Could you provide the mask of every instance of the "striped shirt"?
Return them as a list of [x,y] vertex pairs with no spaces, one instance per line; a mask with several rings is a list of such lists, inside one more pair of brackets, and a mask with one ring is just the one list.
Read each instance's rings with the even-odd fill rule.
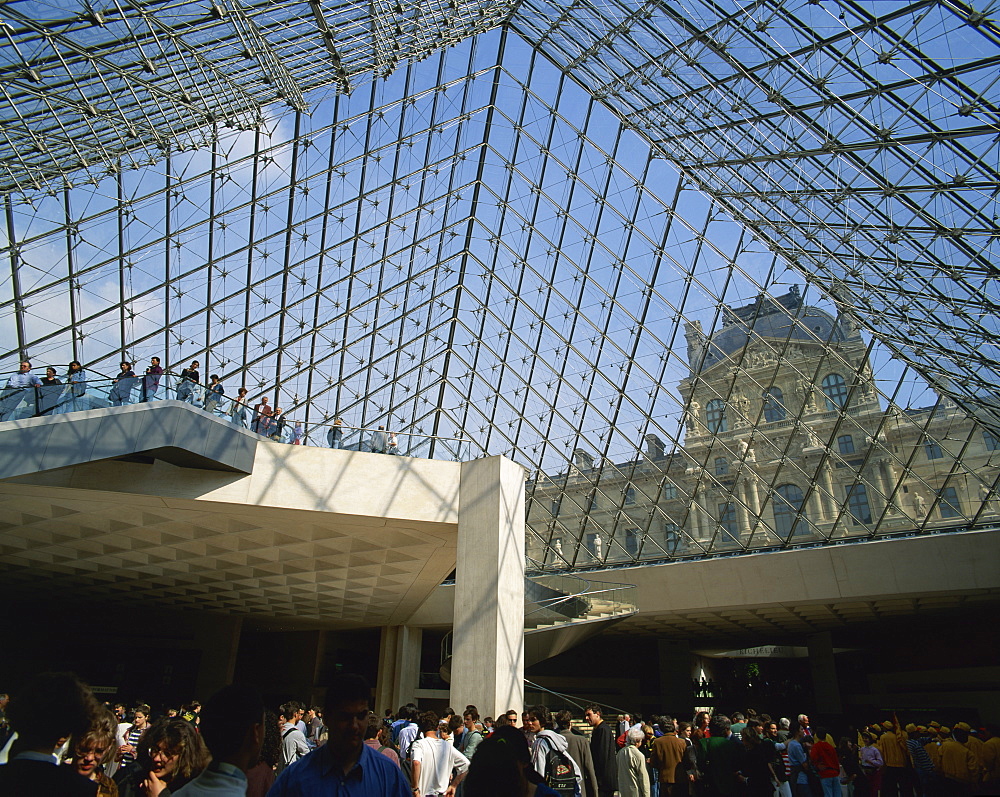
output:
[[928,753],[918,739],[908,739],[906,744],[913,762],[914,768],[918,770],[929,771],[933,771],[933,764]]
[[[146,728],[139,729],[133,724],[125,734],[125,743],[132,746],[133,748],[137,748],[139,741]],[[136,753],[126,752],[122,754],[121,765],[123,766],[136,760]]]

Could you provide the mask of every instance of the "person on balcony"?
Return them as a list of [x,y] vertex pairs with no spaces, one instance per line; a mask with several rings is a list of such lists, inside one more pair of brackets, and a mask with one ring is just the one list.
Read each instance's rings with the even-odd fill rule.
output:
[[56,370],[53,366],[46,369],[46,376],[39,381],[43,384],[38,389],[38,402],[37,413],[39,416],[52,414],[60,403],[63,391],[62,382],[56,376]]
[[214,414],[220,402],[226,393],[217,373],[210,376],[210,383],[206,389],[206,396],[204,409],[208,412]]
[[200,382],[199,362],[196,360],[191,363],[190,367],[182,370],[180,377],[180,382],[177,387],[176,394],[177,400],[195,403],[195,398],[194,389]]
[[336,417],[332,425],[328,431],[328,441],[331,448],[338,449],[341,447],[341,443],[343,436],[343,421],[341,417]]
[[273,441],[284,442],[284,434],[287,420],[281,407],[276,407],[273,415],[270,419],[269,429],[266,436],[270,437]]
[[120,373],[113,379],[109,397],[112,406],[120,406],[131,403],[131,394],[137,380],[136,376],[132,369],[132,363],[123,360],[120,364]]
[[386,453],[387,438],[384,426],[380,425],[376,431],[372,435],[370,442],[370,448],[373,453]]
[[22,400],[27,400],[33,409],[36,404],[36,393],[34,389],[41,386],[41,380],[31,372],[31,363],[27,360],[22,360],[19,365],[19,371],[10,377],[0,399],[0,421],[7,420],[14,412]]
[[247,411],[246,397],[249,391],[244,387],[239,387],[237,396],[233,402],[230,412],[230,416],[233,423],[240,427],[246,427]]
[[267,436],[272,412],[268,397],[264,396],[254,408],[254,413],[251,425],[251,430],[262,435]]
[[66,381],[70,388],[69,400],[63,411],[72,411],[87,409],[84,400],[87,390],[87,375],[81,363],[76,360],[74,360],[69,363],[66,377]]
[[142,393],[140,401],[144,402],[155,400],[155,395],[158,389],[164,370],[160,363],[160,358],[153,356],[150,365],[145,371],[142,384]]

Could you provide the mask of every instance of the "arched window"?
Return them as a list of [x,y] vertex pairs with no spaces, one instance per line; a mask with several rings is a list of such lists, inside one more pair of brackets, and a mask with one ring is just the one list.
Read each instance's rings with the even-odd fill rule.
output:
[[843,407],[846,405],[848,393],[847,387],[843,377],[840,374],[834,373],[824,377],[822,381],[822,389],[826,397],[826,406],[827,410],[835,410]]
[[777,487],[772,503],[775,523],[775,530],[779,536],[786,538],[795,534],[808,534],[808,525],[804,517],[799,516],[803,501],[803,491],[795,484],[785,484]]
[[780,388],[776,387],[771,387],[763,392],[763,406],[764,418],[766,422],[772,422],[784,420],[787,414],[783,402],[783,394]]
[[706,412],[707,425],[710,433],[719,433],[727,431],[727,422],[725,410],[725,402],[720,399],[712,399],[707,403]]

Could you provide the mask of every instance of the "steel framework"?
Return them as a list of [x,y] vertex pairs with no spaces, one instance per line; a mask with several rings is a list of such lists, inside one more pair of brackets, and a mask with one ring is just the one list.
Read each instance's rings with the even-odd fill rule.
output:
[[[117,359],[159,356],[178,368],[192,358],[256,395],[273,394],[311,429],[339,414],[354,423],[468,438],[477,452],[512,456],[529,470],[529,498],[583,492],[617,508],[601,557],[584,545],[592,513],[531,524],[537,567],[571,568],[681,556],[652,531],[673,522],[687,538],[685,556],[725,550],[726,518],[712,517],[713,533],[696,535],[654,495],[642,501],[641,546],[623,540],[638,522],[619,483],[667,475],[690,451],[693,384],[706,364],[689,358],[685,336],[696,321],[710,335],[726,328],[734,307],[777,298],[805,282],[804,303],[864,332],[865,357],[850,359],[828,337],[824,356],[856,385],[874,375],[880,429],[891,424],[943,439],[949,466],[933,478],[916,472],[912,451],[883,446],[848,468],[883,462],[883,513],[861,529],[869,537],[890,531],[895,498],[917,480],[938,503],[950,483],[964,485],[956,526],[984,522],[997,484],[992,452],[972,472],[971,449],[1000,435],[997,289],[1000,39],[993,2],[983,9],[951,0],[888,3],[847,0],[642,0],[361,2],[317,0],[126,0],[65,2],[13,1],[0,7],[0,187],[5,209],[0,356],[8,372],[22,355],[114,371]],[[767,529],[738,537],[736,550],[798,544],[733,485],[720,479],[688,495],[693,512],[701,489]],[[764,492],[794,480],[807,496],[793,510],[803,517],[824,463],[804,464],[790,435]],[[769,386],[737,358],[718,400]],[[769,343],[782,362],[804,322],[800,317]],[[763,411],[743,428],[750,440],[769,436]],[[639,455],[649,434],[664,445],[661,463]],[[582,473],[575,451],[595,456],[597,465]],[[835,523],[809,541],[839,539]],[[911,528],[930,529],[933,506]],[[937,414],[906,411],[936,402]],[[847,405],[830,411],[849,421]]]

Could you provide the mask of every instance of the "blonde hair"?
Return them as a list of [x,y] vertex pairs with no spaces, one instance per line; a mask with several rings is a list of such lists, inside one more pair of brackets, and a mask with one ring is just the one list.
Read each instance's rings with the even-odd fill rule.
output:
[[66,749],[64,760],[75,759],[77,749],[90,749],[100,747],[104,747],[104,754],[97,766],[102,767],[109,763],[116,752],[115,742],[118,722],[116,716],[105,707],[97,711],[90,728],[85,733],[72,737]]

